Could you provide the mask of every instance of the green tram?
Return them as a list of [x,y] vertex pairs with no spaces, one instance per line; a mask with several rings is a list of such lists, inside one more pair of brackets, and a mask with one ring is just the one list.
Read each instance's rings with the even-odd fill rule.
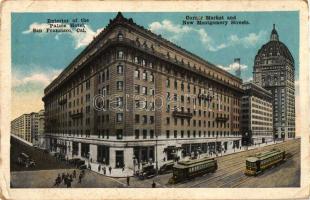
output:
[[175,165],[173,167],[173,175],[170,179],[168,183],[173,184],[187,180],[197,176],[201,176],[202,175],[210,172],[214,173],[217,169],[218,167],[217,162],[214,158],[210,158],[206,157],[205,158],[195,159],[194,160],[180,161]]
[[256,154],[253,156],[251,156],[246,159],[246,167],[245,174],[247,175],[254,176],[260,173],[261,173],[267,169],[277,165],[286,160],[285,151],[284,151],[273,149],[273,150]]

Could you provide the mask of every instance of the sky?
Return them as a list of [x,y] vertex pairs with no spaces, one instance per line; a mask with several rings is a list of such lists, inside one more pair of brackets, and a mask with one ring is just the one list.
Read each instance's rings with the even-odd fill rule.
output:
[[[257,52],[261,46],[269,41],[271,31],[274,23],[280,40],[290,49],[295,61],[295,68],[296,88],[298,91],[299,51],[299,12],[229,12],[221,13],[207,12],[191,13],[187,12],[167,13],[122,13],[126,18],[133,18],[134,22],[169,40],[174,43],[233,74],[235,73],[236,65],[233,58],[241,58],[241,69],[243,81],[250,81],[252,77],[254,59]],[[44,89],[92,40],[118,13],[109,13],[12,13],[12,111],[11,118],[13,119],[22,114],[40,110],[44,108],[42,98],[44,95]],[[85,32],[77,33],[73,27],[71,33],[33,33],[33,28],[45,30],[50,26],[46,23],[48,19],[67,19],[70,21],[76,18],[79,20],[82,18],[89,20],[85,24]],[[183,25],[182,23],[186,16],[224,16],[224,18],[235,15],[238,21],[248,20],[249,24],[245,25]],[[64,23],[54,23],[61,25]]]

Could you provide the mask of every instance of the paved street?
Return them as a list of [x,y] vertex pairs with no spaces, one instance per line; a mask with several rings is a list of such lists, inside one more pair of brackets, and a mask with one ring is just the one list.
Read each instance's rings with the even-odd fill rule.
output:
[[[233,154],[217,158],[219,167],[217,171],[191,180],[186,182],[173,185],[167,185],[169,179],[172,175],[171,173],[158,176],[150,179],[140,180],[134,177],[130,178],[130,187],[150,187],[154,180],[157,187],[299,187],[300,177],[300,140],[291,140],[286,142],[268,146],[261,148]],[[249,177],[244,175],[243,172],[245,168],[245,158],[248,156],[258,152],[272,149],[273,148],[284,149],[289,155],[288,160],[284,163],[268,170],[262,174],[256,177]],[[11,173],[13,187],[37,187],[41,188],[48,187],[52,187],[57,174],[67,171],[70,173],[74,169],[56,169],[58,170],[25,171]],[[81,183],[77,183],[76,179],[72,182],[72,187],[127,187],[126,182],[126,178],[111,178],[86,170],[86,174]],[[66,187],[63,183],[60,187]]]

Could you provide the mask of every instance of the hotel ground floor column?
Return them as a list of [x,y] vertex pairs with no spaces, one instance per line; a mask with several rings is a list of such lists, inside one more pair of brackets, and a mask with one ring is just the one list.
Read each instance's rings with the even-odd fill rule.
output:
[[96,162],[97,160],[97,145],[93,144],[90,144],[90,156],[89,160],[90,158],[92,162]]

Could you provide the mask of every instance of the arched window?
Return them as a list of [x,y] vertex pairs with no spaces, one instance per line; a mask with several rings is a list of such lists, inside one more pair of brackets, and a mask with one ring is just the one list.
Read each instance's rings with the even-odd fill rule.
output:
[[135,63],[138,63],[138,57],[135,57],[134,60]]
[[117,68],[117,73],[119,74],[123,74],[123,65],[118,65]]
[[143,77],[142,78],[143,80],[147,80],[147,74],[146,70],[144,70],[142,75]]
[[140,72],[138,68],[136,68],[134,74],[135,78],[139,79],[140,77]]
[[154,76],[152,72],[150,75],[150,82],[153,82],[154,80]]
[[117,38],[118,36],[118,40],[122,41],[123,39],[123,34],[120,32],[119,31]]
[[142,66],[145,66],[146,64],[146,62],[143,58],[142,62]]
[[118,59],[123,59],[124,55],[123,51],[118,51]]

